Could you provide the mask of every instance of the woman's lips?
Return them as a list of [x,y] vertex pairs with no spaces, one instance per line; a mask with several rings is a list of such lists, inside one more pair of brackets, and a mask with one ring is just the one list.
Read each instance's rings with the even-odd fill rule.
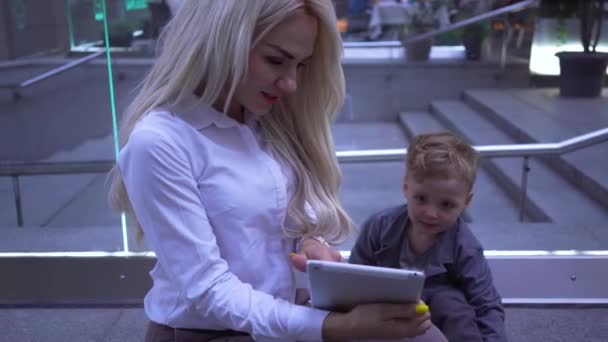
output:
[[264,92],[262,92],[263,97],[264,99],[267,103],[272,105],[273,104],[278,100],[278,96],[273,96]]

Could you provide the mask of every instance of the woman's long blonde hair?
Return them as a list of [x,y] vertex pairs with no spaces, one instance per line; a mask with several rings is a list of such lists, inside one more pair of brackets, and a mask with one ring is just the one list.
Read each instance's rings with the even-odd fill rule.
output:
[[[290,164],[295,174],[295,193],[287,211],[294,221],[294,226],[285,228],[286,235],[291,237],[322,236],[332,243],[340,243],[348,237],[353,224],[339,202],[338,193],[341,175],[335,153],[330,124],[343,102],[345,92],[344,75],[341,67],[342,43],[337,27],[334,9],[331,0],[184,0],[178,11],[162,33],[158,58],[133,101],[127,109],[121,124],[120,141],[122,146],[128,143],[129,137],[139,119],[155,108],[179,103],[197,90],[202,104],[214,105],[222,95],[227,95],[225,113],[237,86],[246,75],[250,50],[274,27],[299,9],[304,9],[318,19],[319,29],[312,60],[302,70],[297,92],[280,100],[269,113],[260,118],[262,134],[276,152]],[[114,208],[133,214],[119,169],[116,165],[111,172],[110,201]],[[306,210],[306,202],[313,209],[314,220]],[[141,227],[137,226],[137,231],[141,234]]]

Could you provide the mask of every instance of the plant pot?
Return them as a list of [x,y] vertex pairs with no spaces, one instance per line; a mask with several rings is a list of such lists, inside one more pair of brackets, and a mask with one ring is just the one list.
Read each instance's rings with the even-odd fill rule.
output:
[[560,90],[561,97],[600,97],[604,83],[607,64],[608,66],[608,53],[561,52],[556,54],[560,61],[560,76],[559,80]]
[[467,60],[475,61],[479,61],[482,57],[485,38],[488,34],[489,30],[486,23],[479,23],[463,28],[462,37],[462,42],[465,49],[465,56]]
[[428,39],[412,43],[406,45],[406,57],[408,61],[428,61],[430,57],[430,54],[433,43],[433,39]]
[[109,42],[111,47],[130,47],[132,43],[133,39],[133,37],[131,33],[127,33],[129,34],[110,34],[109,37]]
[[483,41],[479,39],[469,40],[464,40],[463,38],[463,43],[465,50],[465,56],[466,60],[473,61],[478,61],[481,59],[482,53]]

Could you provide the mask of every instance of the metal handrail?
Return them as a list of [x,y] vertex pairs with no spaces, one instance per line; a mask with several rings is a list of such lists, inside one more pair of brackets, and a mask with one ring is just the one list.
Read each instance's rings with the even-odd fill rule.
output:
[[[529,163],[529,157],[536,156],[559,155],[591,146],[608,140],[608,127],[584,134],[556,143],[515,144],[499,145],[486,145],[474,146],[482,157],[498,158],[503,157],[524,157],[522,168],[522,191],[520,195],[520,221],[524,219],[527,185],[527,175],[530,170]],[[93,173],[106,173],[115,165],[115,160],[97,160],[82,162],[54,162],[32,163],[0,163],[0,177],[11,177],[13,181],[13,187],[17,214],[18,226],[23,226],[23,221],[19,177],[24,176]],[[384,149],[337,151],[336,154],[338,161],[347,163],[362,162],[373,162],[402,161],[407,153],[406,149]]]
[[[606,141],[608,141],[608,127],[581,135],[556,143],[509,144],[501,145],[479,145],[475,147],[480,156],[493,158],[510,157],[524,157],[554,155],[559,155],[577,150]],[[339,151],[336,154],[339,161],[348,163],[361,162],[402,161],[405,157],[407,153],[406,149],[383,149]]]
[[[491,158],[536,156],[559,155],[591,146],[608,140],[608,127],[571,138],[557,143],[508,144],[498,145],[480,145],[474,146],[480,156]],[[84,173],[101,173],[108,172],[115,164],[115,160],[95,160],[83,162],[46,162],[24,163],[0,163],[0,177],[50,175]],[[347,163],[370,162],[403,161],[407,153],[404,147],[399,149],[344,150],[335,152],[339,162]]]
[[413,36],[401,41],[386,41],[364,42],[344,42],[343,45],[346,48],[392,48],[399,47],[416,42],[437,36],[441,34],[474,24],[480,22],[508,13],[515,12],[522,10],[537,4],[539,0],[527,0],[499,8],[455,23],[447,25],[441,28]]
[[43,73],[32,78],[19,83],[7,84],[0,84],[0,88],[5,88],[14,90],[14,96],[15,100],[19,100],[20,96],[15,90],[25,88],[57,75],[81,65],[86,63],[96,58],[105,53],[105,49],[88,55],[79,59],[72,61],[66,64]]
[[494,10],[451,24],[447,25],[441,28],[407,38],[402,42],[405,45],[428,39],[444,33],[448,32],[474,24],[483,21],[508,13],[519,11],[537,4],[539,0],[526,0]]
[[90,160],[92,161],[74,162],[38,162],[16,163],[0,163],[0,176],[25,176],[48,175],[75,174],[92,173],[102,173],[107,172],[114,166],[115,162],[114,160]]

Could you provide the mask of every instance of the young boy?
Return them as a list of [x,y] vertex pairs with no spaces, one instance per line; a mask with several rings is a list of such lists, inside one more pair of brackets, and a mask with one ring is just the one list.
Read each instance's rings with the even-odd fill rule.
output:
[[370,217],[364,225],[350,256],[351,263],[400,268],[414,268],[424,270],[426,278],[422,299],[429,306],[432,321],[445,335],[449,341],[463,342],[476,341],[506,341],[503,310],[500,296],[494,286],[490,269],[484,256],[482,246],[462,220],[461,215],[472,199],[472,187],[475,180],[478,158],[475,150],[461,138],[446,132],[417,135],[408,148],[406,174],[403,181],[403,190],[408,204],[380,212]]

